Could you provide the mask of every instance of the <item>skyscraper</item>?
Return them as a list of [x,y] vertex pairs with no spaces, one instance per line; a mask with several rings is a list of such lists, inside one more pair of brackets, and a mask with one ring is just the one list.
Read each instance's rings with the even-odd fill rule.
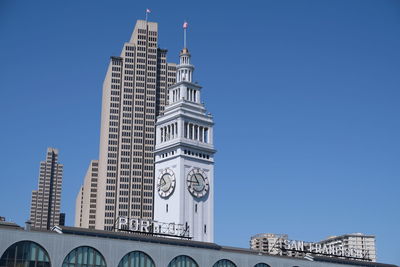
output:
[[31,209],[30,216],[30,220],[32,224],[32,227],[39,229],[49,229],[53,226],[59,224],[60,214],[61,196],[63,165],[58,163],[58,150],[54,148],[48,148],[45,161],[40,162],[40,168],[38,190],[32,191]]
[[99,175],[97,192],[96,229],[112,230],[117,216],[125,216],[149,219],[153,217],[154,158],[155,134],[155,119],[164,109],[166,102],[166,89],[175,82],[176,65],[166,61],[167,50],[158,48],[158,23],[139,20],[136,24],[130,41],[124,45],[120,56],[111,58],[103,86],[99,160]]
[[83,185],[81,187],[76,199],[75,216],[75,227],[91,228],[95,228],[96,220],[97,196],[98,170],[98,160],[92,160],[89,165],[88,169],[85,176]]

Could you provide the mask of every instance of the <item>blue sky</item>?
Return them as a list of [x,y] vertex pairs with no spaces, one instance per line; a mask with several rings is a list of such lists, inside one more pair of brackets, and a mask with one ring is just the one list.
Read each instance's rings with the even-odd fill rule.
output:
[[40,161],[44,159],[47,146],[59,148],[61,161],[65,166],[62,201],[62,210],[67,213],[67,223],[73,225],[75,197],[91,159],[98,159],[101,97],[102,84],[110,56],[119,55],[124,42],[129,41],[136,19],[143,19],[146,7],[152,9],[150,20],[159,22],[159,46],[169,50],[169,61],[177,62],[179,51],[182,47],[182,21],[189,20],[188,45],[196,68],[195,78],[203,87],[203,100],[215,119],[215,143],[217,150],[215,173],[215,238],[217,243],[231,246],[248,247],[250,236],[261,232],[286,233],[294,240],[317,241],[331,235],[359,232],[376,235],[378,261],[400,265],[400,140],[400,1],[252,1],[121,1],[21,1],[1,0],[0,5],[0,118],[1,122],[0,141],[0,215],[21,224],[28,218],[31,192],[36,188]]

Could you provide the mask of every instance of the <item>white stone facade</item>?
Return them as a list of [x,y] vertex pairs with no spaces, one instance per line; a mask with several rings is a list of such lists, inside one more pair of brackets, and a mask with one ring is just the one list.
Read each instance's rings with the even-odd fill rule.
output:
[[[214,238],[214,169],[213,120],[211,115],[207,114],[200,95],[201,89],[199,85],[192,83],[192,78],[194,67],[190,63],[190,53],[185,47],[180,54],[180,63],[177,67],[177,83],[169,88],[169,104],[165,109],[164,114],[157,118],[155,160],[155,177],[156,183],[154,195],[155,201],[154,219],[161,222],[181,224],[189,226],[189,235],[197,241],[213,242]],[[163,181],[164,173],[168,173],[167,182]]]

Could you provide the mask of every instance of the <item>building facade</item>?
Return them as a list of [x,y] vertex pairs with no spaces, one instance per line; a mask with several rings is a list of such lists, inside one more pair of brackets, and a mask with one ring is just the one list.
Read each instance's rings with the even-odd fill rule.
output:
[[125,216],[148,219],[153,219],[154,160],[155,132],[155,124],[156,118],[164,109],[166,102],[166,88],[175,83],[176,64],[167,63],[167,50],[158,48],[158,23],[137,20],[130,42],[124,44],[120,57],[112,57],[107,72],[103,86],[99,159],[99,175],[97,192],[96,221],[96,229],[112,230],[117,216]]
[[58,162],[58,150],[54,148],[48,148],[45,161],[40,162],[40,168],[38,186],[38,190],[32,191],[31,207],[30,212],[30,220],[33,228],[42,229],[49,229],[53,226],[59,224],[60,218],[61,193],[62,185],[63,165]]
[[84,184],[80,188],[80,190],[76,198],[75,215],[75,226],[78,227],[91,228],[95,228],[96,221],[97,197],[98,171],[98,160],[92,160],[89,165],[84,180]]
[[371,261],[376,262],[376,253],[375,240],[375,236],[371,235],[367,235],[360,233],[355,233],[351,234],[347,234],[339,236],[331,236],[326,239],[319,242],[320,244],[327,245],[331,245],[335,247],[343,246],[346,249],[354,249],[360,251],[365,255],[359,255],[359,257],[364,257],[371,260]]
[[180,62],[177,68],[177,83],[168,89],[169,100],[163,115],[159,116],[157,120],[155,159],[155,173],[156,177],[154,217],[156,221],[176,223],[180,225],[186,225],[190,237],[197,241],[213,242],[214,230],[214,219],[213,215],[214,199],[214,169],[213,120],[211,115],[207,113],[205,108],[201,101],[201,86],[193,82],[193,76],[194,66],[190,63],[191,55],[186,47],[180,52]]
[[83,197],[83,191],[84,187],[85,186],[81,185],[78,193],[76,197],[75,205],[75,209],[74,226],[77,227],[81,227],[82,223],[82,215],[83,209],[82,211]]
[[254,250],[259,251],[263,253],[267,253],[273,255],[282,255],[281,250],[279,249],[284,241],[288,239],[288,235],[286,234],[261,233],[251,237],[250,244],[250,248]]
[[359,233],[328,237],[327,239],[317,242],[309,242],[290,240],[289,239],[287,234],[277,234],[265,233],[252,236],[250,242],[250,248],[256,251],[273,255],[280,255],[294,257],[303,257],[307,255],[312,255],[339,256],[358,260],[376,262],[375,236],[370,235],[366,235]]
[[143,235],[121,233],[61,226],[58,232],[46,231],[28,231],[11,224],[4,225],[0,222],[0,267],[25,266],[60,267],[115,267],[202,267],[293,267],[297,266],[304,267],[347,267],[355,266],[376,267],[397,267],[394,265],[369,262],[363,262],[334,258],[316,256],[313,261],[300,258],[263,254],[253,250],[220,246],[216,244]]

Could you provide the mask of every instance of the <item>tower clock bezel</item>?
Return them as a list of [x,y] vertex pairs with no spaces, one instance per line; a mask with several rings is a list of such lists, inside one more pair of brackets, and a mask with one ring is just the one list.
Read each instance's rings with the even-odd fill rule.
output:
[[[193,197],[197,198],[201,198],[205,196],[206,196],[209,191],[210,187],[208,178],[204,170],[203,170],[199,168],[194,168],[188,173],[187,178],[187,186],[188,190]],[[200,186],[202,186],[202,188],[195,188],[200,185],[198,184],[201,183]],[[201,180],[198,179],[200,178]]]
[[[176,184],[175,174],[174,173],[171,169],[167,168],[163,170],[159,176],[157,182],[157,190],[159,195],[163,198],[167,198],[173,194]],[[161,182],[164,176],[168,175],[170,182],[170,184],[168,188],[164,189],[162,187]]]

